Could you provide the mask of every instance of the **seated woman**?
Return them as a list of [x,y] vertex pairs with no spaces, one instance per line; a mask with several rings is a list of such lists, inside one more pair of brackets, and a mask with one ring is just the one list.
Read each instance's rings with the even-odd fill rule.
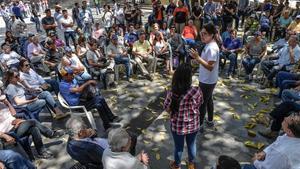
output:
[[158,31],[160,30],[159,24],[155,23],[154,23],[152,27],[152,29],[149,36],[149,41],[152,46],[153,46],[153,43],[155,38],[155,34],[156,32],[160,32],[160,33],[163,39],[163,35],[162,32]]
[[19,50],[18,47],[19,49],[19,43],[17,38],[13,36],[12,32],[10,31],[6,31],[5,36],[6,36],[5,39],[5,43],[9,44],[10,45],[12,50],[16,52],[20,51]]
[[15,70],[9,70],[6,74],[6,88],[5,92],[13,106],[19,108],[24,108],[31,112],[39,112],[43,110],[47,103],[48,107],[53,110],[55,114],[53,118],[57,120],[65,117],[69,115],[70,114],[64,113],[59,109],[59,108],[52,95],[47,91],[35,90],[31,90],[30,93],[26,92],[26,88],[23,84],[27,85],[20,79],[20,74]]
[[[40,158],[45,158],[45,159],[53,157],[52,153],[50,152],[44,147],[42,139],[41,134],[46,137],[49,138],[53,138],[62,136],[65,133],[62,131],[54,131],[47,127],[43,125],[39,122],[35,120],[28,120],[18,119],[14,117],[16,115],[16,111],[12,105],[10,103],[5,97],[4,95],[1,96],[0,107],[0,138],[5,140],[5,141],[9,143],[13,143],[17,141],[17,139],[22,138],[28,136],[32,136],[32,140],[34,144],[38,154],[39,159]],[[32,153],[29,149],[24,147],[25,150],[27,150],[27,154],[31,157],[32,157]]]
[[147,154],[143,151],[139,154],[136,156],[131,155],[129,152],[131,145],[131,138],[129,134],[123,129],[122,128],[118,128],[110,131],[108,135],[108,140],[109,148],[105,149],[105,150],[102,157],[102,161],[104,169],[147,169],[148,167],[149,158]]
[[82,84],[88,80],[90,80],[92,79],[91,75],[87,72],[87,70],[76,55],[72,53],[72,49],[70,47],[66,47],[65,50],[65,55],[62,59],[61,64],[62,62],[60,69],[59,67],[59,71],[63,71],[65,67],[69,67],[74,70],[76,80],[80,83],[78,84]]
[[245,69],[246,73],[246,80],[252,80],[252,73],[254,68],[256,64],[260,63],[261,60],[265,54],[267,49],[266,43],[262,38],[261,32],[257,31],[254,35],[254,38],[247,43],[246,48],[246,55],[242,61],[242,63]]
[[281,15],[278,21],[278,25],[279,24],[277,28],[276,27],[275,37],[277,37],[281,38],[285,37],[285,34],[287,29],[292,22],[292,18],[289,15],[289,11],[283,11],[282,17]]
[[190,45],[191,49],[192,48],[196,45],[195,43],[195,39],[196,39],[198,35],[197,30],[193,23],[193,21],[191,18],[188,22],[188,25],[184,27],[183,32],[182,30],[182,35],[187,44]]
[[30,67],[29,61],[25,59],[21,59],[19,65],[20,74],[20,78],[25,84],[26,82],[26,86],[32,89],[36,89],[37,90],[41,89],[43,90],[52,92],[53,90],[57,95],[59,91],[59,85],[57,81],[53,79],[44,79],[32,69]]
[[166,68],[165,71],[169,73],[170,73],[171,70],[170,65],[170,56],[168,52],[168,48],[167,44],[161,36],[161,33],[156,31],[155,36],[153,43],[153,47],[156,57],[161,58],[163,58],[165,61]]
[[76,52],[75,52],[76,54],[79,58],[81,60],[86,57],[86,54],[88,50],[88,48],[86,44],[85,38],[80,37],[78,40],[78,44],[76,48]]
[[1,45],[1,47],[3,51],[3,52],[0,56],[0,60],[3,71],[4,71],[11,68],[17,68],[19,64],[19,59],[20,61],[21,57],[19,54],[12,50],[10,45],[6,43],[5,43]]

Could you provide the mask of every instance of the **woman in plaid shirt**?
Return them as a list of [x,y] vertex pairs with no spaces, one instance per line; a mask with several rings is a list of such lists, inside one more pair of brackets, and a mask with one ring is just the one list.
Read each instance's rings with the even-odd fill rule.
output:
[[195,165],[194,161],[196,154],[196,136],[198,131],[200,127],[199,122],[199,107],[203,101],[201,89],[198,87],[192,87],[192,71],[190,66],[186,64],[179,66],[176,70],[173,76],[172,83],[172,87],[171,91],[169,91],[165,100],[164,109],[170,113],[171,119],[171,129],[175,145],[175,149],[174,156],[175,161],[170,163],[170,169],[180,169],[181,158],[184,146],[184,139],[186,139],[188,150],[189,161],[188,164],[188,169],[194,169]]

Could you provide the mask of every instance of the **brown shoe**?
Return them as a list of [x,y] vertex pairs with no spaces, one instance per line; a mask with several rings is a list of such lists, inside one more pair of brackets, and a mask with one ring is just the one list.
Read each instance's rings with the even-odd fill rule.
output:
[[56,120],[60,120],[69,116],[70,116],[70,115],[69,111],[68,113],[56,114],[52,117]]
[[175,164],[175,161],[171,161],[169,165],[169,168],[172,169],[181,169],[181,167],[180,167]]
[[187,165],[188,169],[196,169],[195,164],[196,163],[188,162],[187,161]]
[[278,137],[279,133],[280,132],[275,131],[268,130],[264,131],[258,131],[259,134],[264,137],[270,139],[274,139]]

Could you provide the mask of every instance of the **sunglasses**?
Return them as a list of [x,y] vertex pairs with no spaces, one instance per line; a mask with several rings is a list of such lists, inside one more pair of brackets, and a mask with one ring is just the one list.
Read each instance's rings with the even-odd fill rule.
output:
[[23,65],[26,67],[30,67],[30,65],[28,64]]

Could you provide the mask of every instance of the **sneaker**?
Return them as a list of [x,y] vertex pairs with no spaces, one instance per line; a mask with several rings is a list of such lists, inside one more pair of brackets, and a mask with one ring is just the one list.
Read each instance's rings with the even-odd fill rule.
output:
[[123,120],[124,119],[118,116],[116,116],[113,118],[113,122],[119,122]]
[[145,74],[146,79],[150,81],[153,81],[153,79],[148,73],[146,76]]
[[276,106],[276,107],[280,105],[282,102],[283,101],[279,101],[273,104]]
[[199,129],[200,134],[201,133],[204,133],[204,126],[202,124]]
[[52,153],[48,151],[44,150],[46,151],[44,151],[40,153],[38,153],[38,158],[45,159],[53,158],[54,157]]
[[130,78],[129,78],[127,80],[129,83],[133,83],[133,80]]
[[259,134],[264,137],[270,139],[274,139],[278,137],[279,133],[278,131],[272,131],[269,129],[265,131],[258,131]]
[[175,161],[171,161],[169,165],[169,168],[172,169],[181,169],[181,167],[180,167],[175,164]]
[[196,163],[191,162],[187,162],[187,168],[190,169],[196,169],[195,164]]
[[58,130],[54,131],[52,136],[49,138],[58,138],[64,135],[66,133],[62,130]]
[[210,121],[206,120],[205,122],[206,122],[207,127],[212,128],[210,127],[214,127],[214,121]]

